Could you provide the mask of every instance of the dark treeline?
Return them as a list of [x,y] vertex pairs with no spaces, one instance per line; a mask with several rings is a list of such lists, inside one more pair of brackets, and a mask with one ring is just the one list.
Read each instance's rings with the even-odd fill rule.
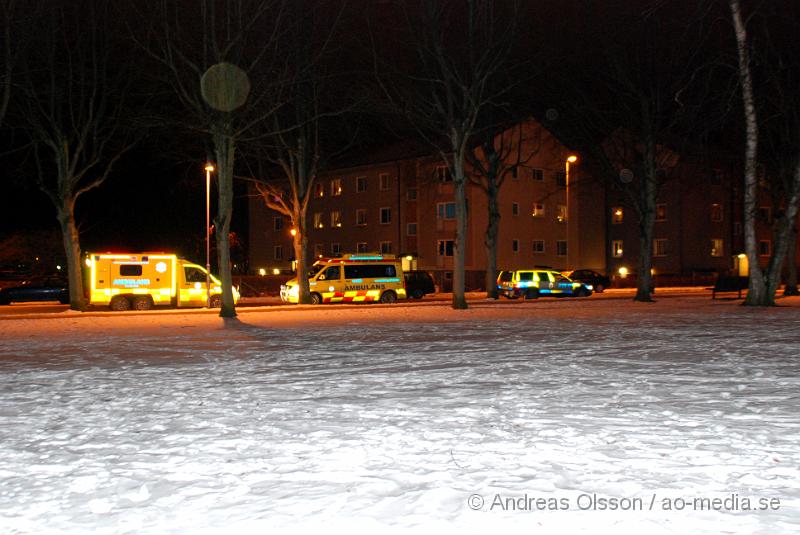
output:
[[[487,164],[505,149],[496,144],[497,132],[532,117],[581,154],[595,179],[624,193],[640,224],[638,300],[650,301],[650,269],[655,202],[675,154],[702,160],[717,152],[744,162],[745,124],[740,90],[740,67],[730,1],[674,2],[659,0],[560,1],[418,0],[196,0],[109,1],[0,0],[2,59],[0,66],[0,134],[5,196],[1,232],[58,225],[71,272],[77,272],[81,251],[91,248],[173,248],[193,256],[203,238],[203,165],[208,159],[217,163],[214,225],[223,282],[230,286],[231,245],[246,239],[242,203],[249,181],[257,181],[268,205],[283,212],[300,231],[294,256],[305,258],[305,205],[318,173],[398,140],[416,142],[449,166],[456,180],[457,217],[463,222],[459,188],[468,186],[467,168],[482,168],[480,184],[490,197],[502,186],[503,166]],[[798,8],[787,3],[747,2],[742,7],[759,120],[760,168],[776,207],[788,207],[798,166]],[[776,243],[795,240],[794,218],[775,218]],[[453,307],[464,307],[456,268]],[[73,307],[82,308],[77,275],[73,275]],[[781,266],[771,266],[764,275],[773,286]],[[620,169],[630,170],[637,180],[620,182]],[[487,228],[487,255],[496,236]],[[222,314],[235,315],[229,297]],[[464,248],[457,235],[456,253]]]

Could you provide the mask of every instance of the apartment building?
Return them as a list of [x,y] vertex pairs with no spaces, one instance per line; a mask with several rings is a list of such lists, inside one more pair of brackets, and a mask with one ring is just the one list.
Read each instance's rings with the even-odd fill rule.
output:
[[[637,273],[639,249],[638,219],[634,207],[625,193],[592,176],[580,158],[534,121],[522,124],[513,135],[513,163],[508,157],[509,170],[499,191],[500,225],[497,248],[498,269],[520,269],[533,266],[546,266],[558,269],[594,269],[620,279],[620,272]],[[308,211],[309,258],[356,252],[392,253],[403,258],[404,269],[421,269],[433,273],[441,289],[448,290],[452,282],[455,223],[452,176],[440,158],[414,149],[394,149],[368,157],[369,163],[327,171],[318,177]],[[659,189],[653,238],[653,272],[660,284],[681,283],[746,268],[739,255],[743,252],[741,182],[738,163],[681,163]],[[291,270],[294,261],[289,220],[265,207],[259,196],[250,196],[250,267],[255,271]],[[467,188],[468,222],[465,254],[466,288],[477,289],[484,287],[487,256],[484,241],[488,217],[488,197],[480,186],[472,182]],[[765,262],[772,250],[770,223],[775,209],[765,200],[759,211],[759,246]]]

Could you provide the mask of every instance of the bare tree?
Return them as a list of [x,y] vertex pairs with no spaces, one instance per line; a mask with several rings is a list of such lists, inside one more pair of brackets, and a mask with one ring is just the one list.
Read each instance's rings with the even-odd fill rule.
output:
[[155,21],[151,41],[138,40],[143,49],[163,66],[169,83],[186,113],[179,121],[183,126],[207,134],[214,150],[219,202],[214,224],[216,233],[218,262],[222,284],[222,302],[220,317],[236,317],[233,297],[229,236],[233,210],[234,189],[233,184],[238,143],[256,126],[268,119],[281,104],[279,92],[284,76],[282,58],[276,53],[285,23],[286,0],[197,0],[189,4],[176,0],[160,0],[156,12],[141,15]]
[[[745,306],[774,306],[774,297],[781,280],[781,268],[794,234],[800,197],[800,102],[796,94],[799,69],[793,48],[785,46],[785,39],[796,41],[796,27],[790,23],[798,20],[797,8],[761,13],[771,23],[760,29],[761,45],[754,53],[764,55],[762,59],[776,64],[765,63],[761,73],[766,82],[761,85],[761,98],[757,98],[747,23],[738,0],[729,0],[737,47],[738,69],[745,120],[744,222],[745,252],[748,258],[749,284]],[[783,206],[773,224],[774,246],[766,268],[761,270],[756,232],[756,218],[759,195],[759,140],[765,125],[769,125],[771,135],[766,136],[768,147],[775,165],[771,165],[774,203]],[[759,103],[769,111],[766,120],[759,118]],[[781,33],[777,24],[790,22]],[[765,95],[772,96],[773,107],[763,101],[768,99]],[[796,253],[793,249],[790,255],[792,263]],[[773,45],[777,41],[782,43],[777,46]]]
[[[708,16],[702,3],[692,10],[654,0],[632,4],[627,2],[601,3],[580,11],[597,31],[570,36],[586,46],[587,54],[565,62],[554,101],[561,103],[549,112],[547,126],[572,142],[585,156],[582,160],[607,186],[623,194],[636,215],[639,235],[636,301],[652,301],[652,278],[653,234],[656,211],[656,200],[662,185],[674,176],[681,158],[715,126],[708,111],[714,88],[705,51],[713,18]],[[622,30],[609,33],[611,26]]]
[[54,7],[43,3],[33,6],[38,31],[35,46],[28,47],[19,83],[17,124],[31,138],[34,161],[38,170],[37,181],[40,188],[50,199],[55,207],[63,238],[69,282],[71,308],[81,310],[85,307],[79,234],[75,219],[75,204],[82,194],[101,185],[110,175],[114,166],[133,145],[132,131],[125,128],[129,114],[131,74],[127,69],[127,59],[113,41],[113,2],[81,0]]
[[468,176],[471,183],[480,188],[487,197],[487,206],[488,212],[487,225],[484,235],[484,245],[486,253],[486,275],[485,279],[487,298],[498,299],[498,294],[496,282],[497,274],[497,248],[501,217],[499,202],[499,194],[507,176],[519,172],[520,168],[537,153],[541,142],[541,131],[538,125],[531,127],[530,123],[519,122],[510,126],[494,125],[487,127],[475,136],[480,142],[475,149],[466,153],[466,158],[471,171]]
[[0,36],[2,48],[2,56],[3,60],[0,72],[0,126],[3,126],[3,120],[6,114],[10,100],[12,83],[14,70],[17,58],[17,50],[15,46],[16,40],[20,37],[13,30],[15,24],[17,0],[2,0],[0,3]]
[[262,125],[263,137],[257,138],[257,146],[251,146],[251,154],[262,163],[255,185],[266,206],[289,218],[293,233],[293,245],[299,293],[298,303],[312,303],[308,279],[307,210],[321,165],[350,145],[341,119],[353,106],[354,97],[340,90],[352,83],[353,78],[346,75],[340,57],[348,57],[339,46],[344,40],[341,21],[346,15],[343,5],[336,2],[306,2],[296,0],[292,7],[292,15],[287,30],[286,70],[287,74],[283,90],[286,100],[284,106]]
[[515,1],[506,6],[507,11],[489,0],[448,0],[437,2],[407,2],[405,13],[413,57],[410,76],[407,72],[390,76],[386,67],[382,71],[376,67],[377,75],[385,94],[394,108],[404,114],[419,134],[433,146],[449,169],[453,179],[456,226],[454,246],[453,293],[452,308],[467,309],[465,294],[465,252],[467,228],[466,188],[468,180],[466,169],[467,153],[471,150],[474,137],[481,127],[480,120],[482,112],[501,103],[499,101],[510,86],[496,81],[505,71],[515,39],[518,9]]

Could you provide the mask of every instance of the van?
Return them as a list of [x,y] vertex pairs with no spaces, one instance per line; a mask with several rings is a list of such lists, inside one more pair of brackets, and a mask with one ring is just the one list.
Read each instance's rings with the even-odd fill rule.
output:
[[[339,258],[321,259],[314,263],[308,274],[312,304],[346,302],[371,302],[392,303],[407,297],[401,261],[393,255],[367,254],[346,254]],[[295,278],[282,285],[280,294],[283,302],[298,304],[299,287]]]
[[[106,306],[116,311],[133,310],[145,310],[161,305],[176,307],[203,307],[210,303],[211,308],[220,307],[222,290],[220,281],[203,267],[168,253],[110,253],[100,254],[90,253],[85,260],[89,271],[89,305]],[[238,302],[239,292],[233,288],[234,302]]]

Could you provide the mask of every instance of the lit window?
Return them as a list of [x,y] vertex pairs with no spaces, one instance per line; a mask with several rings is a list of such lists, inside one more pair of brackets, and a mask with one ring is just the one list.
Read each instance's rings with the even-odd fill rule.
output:
[[391,187],[391,175],[385,173],[379,174],[379,190],[389,190]]
[[710,216],[711,222],[720,222],[723,220],[723,216],[722,205],[717,203],[711,204]]
[[408,223],[407,226],[407,230],[406,234],[409,236],[416,236],[417,234],[417,223],[415,222],[413,223]]
[[342,190],[341,179],[333,179],[330,184],[331,194],[331,196],[338,196],[342,194]]
[[532,216],[535,217],[544,217],[545,213],[545,207],[543,203],[534,203],[532,209]]
[[667,205],[662,203],[663,204],[656,204],[656,208],[655,221],[660,221],[658,222],[666,221],[667,217]]
[[619,258],[623,257],[623,240],[612,240],[612,257]]
[[513,239],[512,242],[512,252],[514,253],[518,253],[519,251],[519,242],[517,239]]
[[559,204],[557,208],[557,214],[556,218],[558,222],[565,222],[567,219],[567,206],[562,204]]
[[360,177],[356,177],[356,191],[359,192],[365,192],[367,188],[366,181],[366,177],[362,176]]
[[438,256],[443,257],[452,257],[454,248],[454,240],[437,240],[437,250]]
[[341,215],[339,211],[332,211],[330,215],[331,223],[331,227],[334,228],[340,228],[342,225],[341,219]]
[[322,217],[324,215],[320,212],[315,212],[313,218],[313,226],[315,229],[319,229],[324,228],[324,225]]
[[612,224],[621,224],[624,219],[624,212],[622,207],[612,207]]
[[568,246],[567,241],[563,240],[558,240],[556,243],[556,254],[559,256],[566,256],[567,254]]
[[711,257],[723,257],[723,247],[724,243],[723,239],[715,238],[711,240]]
[[532,245],[532,249],[534,254],[543,254],[545,251],[545,244],[544,240],[533,240]]
[[653,242],[653,256],[666,256],[668,253],[668,239],[655,239]]
[[324,190],[325,192],[324,184],[320,182],[316,182],[314,189],[315,191],[314,196],[317,197],[324,197]]
[[390,241],[384,241],[380,242],[380,252],[383,254],[391,254],[392,252],[392,242]]
[[437,203],[437,219],[455,219],[455,203],[452,202],[448,203]]
[[356,225],[359,226],[366,226],[367,224],[367,213],[366,209],[357,209],[356,212]]
[[390,224],[392,219],[391,214],[391,208],[384,207],[380,209],[380,224],[385,225]]

